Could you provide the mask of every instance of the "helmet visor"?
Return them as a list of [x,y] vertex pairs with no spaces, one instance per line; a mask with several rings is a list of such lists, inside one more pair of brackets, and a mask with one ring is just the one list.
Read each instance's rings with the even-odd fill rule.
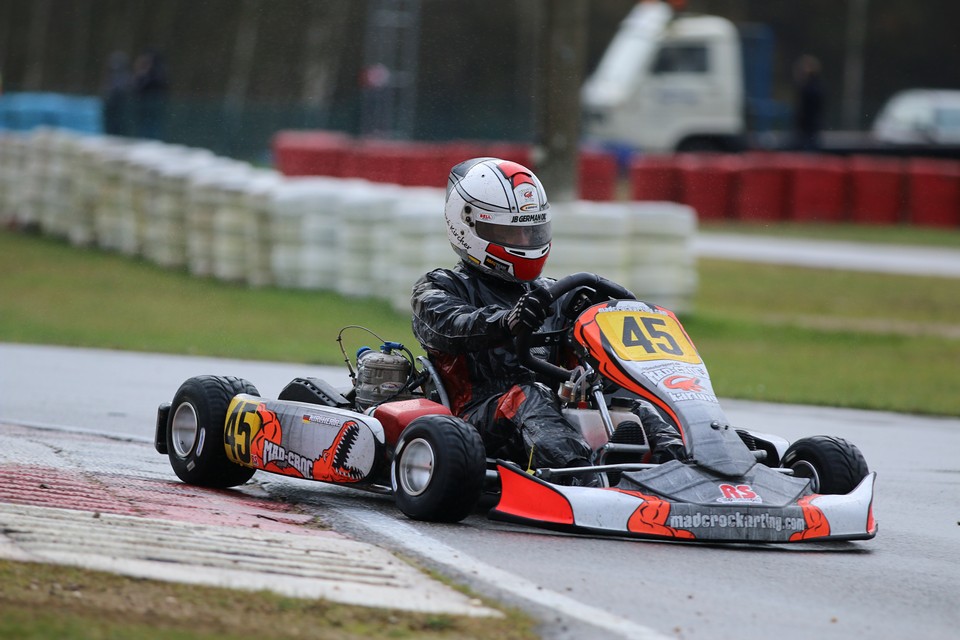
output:
[[476,232],[479,237],[486,241],[499,245],[522,249],[527,249],[543,247],[551,242],[552,237],[551,222],[532,225],[505,225],[476,221]]

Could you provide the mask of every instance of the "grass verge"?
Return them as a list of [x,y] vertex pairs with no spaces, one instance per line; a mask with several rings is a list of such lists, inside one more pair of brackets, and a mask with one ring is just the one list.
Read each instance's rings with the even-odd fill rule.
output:
[[[960,416],[960,396],[952,388],[960,353],[960,280],[860,273],[702,260],[696,312],[682,319],[710,369],[716,392],[726,397]],[[326,292],[248,288],[161,269],[148,263],[98,251],[76,249],[51,239],[0,231],[0,340],[326,364],[343,363],[335,336],[346,324],[366,325],[385,338],[414,346],[408,315],[394,312],[385,301],[348,299]],[[353,348],[370,340],[367,336],[350,336]]]
[[417,614],[285,597],[266,592],[248,592],[131,578],[70,567],[0,560],[0,638],[15,638],[19,640],[118,640],[133,638],[140,640],[235,640],[252,638],[329,640],[372,639],[487,639],[528,640],[536,637],[527,618],[510,612],[503,618],[475,618],[434,614]]

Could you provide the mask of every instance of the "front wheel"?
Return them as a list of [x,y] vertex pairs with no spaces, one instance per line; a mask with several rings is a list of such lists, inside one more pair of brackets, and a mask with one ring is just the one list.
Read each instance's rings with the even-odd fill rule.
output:
[[183,482],[194,485],[218,488],[226,488],[240,485],[250,480],[256,470],[233,463],[227,457],[224,442],[224,432],[228,407],[233,397],[239,394],[259,395],[258,390],[249,382],[240,378],[207,375],[190,378],[183,383],[174,396],[170,409],[167,430],[167,451],[172,468],[176,474]]
[[447,415],[428,415],[416,419],[405,428],[398,441],[391,469],[391,482],[397,505],[403,513],[412,519],[439,522],[457,522],[465,518],[479,502],[484,485],[486,465],[484,445],[476,429],[461,419]]
[[846,494],[851,492],[869,472],[867,462],[858,448],[843,438],[828,436],[814,436],[798,440],[789,446],[782,459],[782,467],[793,469],[795,477],[809,478],[814,493],[827,494]]

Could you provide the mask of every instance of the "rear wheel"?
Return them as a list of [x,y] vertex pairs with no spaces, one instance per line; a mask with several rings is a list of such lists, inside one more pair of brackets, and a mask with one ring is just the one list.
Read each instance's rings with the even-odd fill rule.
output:
[[224,431],[228,407],[233,397],[241,393],[259,396],[259,392],[251,383],[237,377],[208,376],[192,377],[182,384],[174,396],[169,413],[169,422],[167,426],[167,452],[173,470],[180,479],[188,484],[219,488],[225,488],[240,485],[248,481],[255,473],[255,469],[238,465],[227,459],[224,443]]
[[484,445],[476,429],[461,419],[447,415],[428,415],[416,419],[405,428],[398,440],[391,469],[391,482],[397,504],[401,511],[409,517],[418,520],[445,522],[457,522],[469,515],[479,501],[484,485],[486,466]]
[[867,462],[858,448],[843,438],[828,436],[814,436],[798,440],[790,445],[783,457],[782,467],[793,469],[795,477],[810,478],[812,491],[822,494],[846,494],[853,490],[869,472]]

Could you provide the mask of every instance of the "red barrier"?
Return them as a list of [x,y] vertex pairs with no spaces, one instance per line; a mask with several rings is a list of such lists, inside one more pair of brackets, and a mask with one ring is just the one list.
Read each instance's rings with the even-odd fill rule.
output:
[[[960,227],[960,162],[924,159],[900,160],[862,155],[846,160],[825,156],[762,152],[728,156],[714,154],[663,156],[640,156],[628,168],[631,199],[683,202],[693,207],[703,219],[733,218],[748,221],[772,221],[781,220],[837,222],[848,219],[857,223],[894,224],[903,221],[923,225]],[[440,143],[425,143],[379,140],[358,140],[340,132],[314,131],[282,131],[271,140],[277,169],[285,175],[317,175],[352,177],[411,186],[444,187],[450,167],[469,158],[491,156],[516,161],[535,170],[531,145],[496,142],[456,141]],[[579,158],[580,197],[591,200],[616,200],[617,166],[613,155],[586,151]]]
[[352,162],[348,162],[351,175],[345,176],[365,179],[374,182],[399,184],[406,159],[409,154],[409,148],[406,143],[390,141],[372,140],[365,140],[355,146],[350,154]]
[[343,164],[351,144],[350,136],[336,132],[316,131],[281,131],[272,138],[272,147],[276,168],[285,175],[294,176],[317,175],[342,176]]
[[941,226],[957,226],[960,222],[960,163],[949,161],[921,159],[912,159],[907,162],[907,206],[911,222],[922,225]]
[[440,145],[446,166],[446,172],[444,176],[444,180],[440,186],[446,186],[446,179],[451,168],[457,164],[466,160],[490,155],[487,144],[479,141],[461,140],[446,142]]
[[743,165],[739,173],[733,200],[733,216],[741,220],[748,221],[774,221],[784,219],[786,207],[787,173],[781,164],[777,162],[777,155],[765,153],[744,154]]
[[904,162],[894,158],[881,158],[870,156],[853,156],[849,163],[849,196],[851,221],[855,223],[878,224],[895,224],[900,222],[905,206]]
[[645,201],[666,201],[679,202],[681,197],[680,174],[675,156],[641,156],[631,163],[629,171],[630,192],[632,200]]
[[409,186],[423,186],[444,187],[450,168],[461,161],[474,157],[494,156],[532,166],[532,148],[526,144],[456,141],[441,143],[431,143],[370,139],[356,139],[340,132],[318,131],[283,131],[276,134],[272,141],[275,168],[282,173],[290,176],[313,175],[360,178],[376,182],[387,182]]
[[520,143],[492,142],[485,145],[486,149],[484,155],[518,163],[532,170],[536,169],[533,159],[533,151],[531,145]]
[[421,144],[422,145],[411,146],[400,154],[403,164],[398,176],[399,184],[406,186],[416,186],[445,187],[447,177],[452,166],[448,159],[443,145]]
[[680,201],[690,206],[696,211],[699,218],[703,220],[729,218],[730,214],[736,174],[740,167],[739,157],[705,154],[703,155],[684,155],[679,158],[678,165],[681,188]]
[[787,190],[786,211],[789,220],[805,222],[841,222],[847,217],[848,168],[845,160],[828,156],[796,155],[798,156],[784,156],[779,162],[787,173]]
[[585,151],[580,154],[578,163],[579,175],[579,197],[584,200],[601,201],[609,201],[616,199],[616,189],[618,173],[616,158],[612,154],[595,151]]

